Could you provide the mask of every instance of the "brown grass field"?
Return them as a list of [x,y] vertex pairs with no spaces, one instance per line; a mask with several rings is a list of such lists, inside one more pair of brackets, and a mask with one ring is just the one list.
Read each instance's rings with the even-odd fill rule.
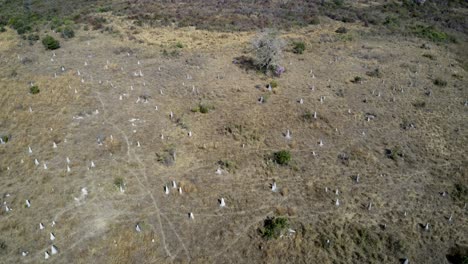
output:
[[[79,30],[73,39],[61,42],[61,49],[47,52],[39,41],[31,46],[10,29],[0,35],[0,135],[9,135],[11,140],[0,146],[0,263],[380,263],[399,263],[406,258],[412,263],[448,263],[452,254],[468,254],[467,187],[467,152],[468,76],[449,44],[439,45],[413,37],[371,35],[370,29],[357,23],[346,24],[348,34],[334,33],[343,24],[323,17],[321,24],[280,32],[286,41],[301,40],[307,45],[304,54],[294,54],[287,48],[281,60],[287,71],[277,79],[233,64],[234,57],[249,56],[249,41],[257,32],[212,32],[193,28],[141,27],[136,30],[123,18],[104,14],[120,35]],[[265,240],[258,231],[268,216],[285,217],[294,233],[284,232],[279,239]],[[293,159],[288,167],[277,165],[268,158],[278,150],[289,150]],[[44,253],[54,243],[60,252],[45,261]],[[230,162],[231,166],[218,175],[218,161]],[[200,104],[212,107],[208,113],[191,111]],[[279,84],[271,93],[263,88],[274,79]],[[40,94],[29,94],[31,81],[40,88]],[[182,195],[170,186],[173,180],[183,189]],[[379,68],[380,78],[366,75]],[[447,82],[446,86],[434,85],[437,78]],[[220,208],[218,199],[224,197],[227,207]],[[271,192],[270,185],[277,182],[278,192]],[[282,135],[289,129],[292,135],[290,141]],[[266,104],[257,103],[260,96],[268,98]],[[26,198],[31,201],[31,208],[24,207]],[[317,111],[317,120],[306,115]],[[50,231],[57,237],[53,242],[49,238]],[[124,192],[119,192],[119,182],[123,182]],[[430,44],[430,49],[421,49],[423,43]],[[363,79],[359,82],[350,82],[357,76]],[[82,188],[87,188],[88,196],[82,195]],[[142,232],[134,231],[138,222]],[[163,193],[166,184],[171,193]]]

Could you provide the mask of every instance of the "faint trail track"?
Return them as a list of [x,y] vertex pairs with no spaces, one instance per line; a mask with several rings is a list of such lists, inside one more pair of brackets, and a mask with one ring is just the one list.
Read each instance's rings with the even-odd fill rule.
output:
[[[162,224],[161,216],[167,221],[170,226],[171,230],[173,231],[183,248],[187,257],[188,261],[190,261],[190,255],[188,250],[180,237],[177,232],[174,228],[170,220],[161,213],[156,200],[151,190],[148,190],[145,185],[137,174],[130,170],[130,172],[137,180],[140,186],[145,192],[149,193],[152,203],[156,212],[156,216],[159,224],[159,228],[162,240],[163,245],[167,255],[174,260],[175,256],[171,253],[167,245],[166,240],[164,228]],[[149,182],[146,173],[146,167],[133,150],[131,150],[130,145],[127,134],[114,123],[109,121],[104,117],[106,123],[110,125],[120,133],[124,138],[127,146],[127,150],[128,162],[135,161],[139,164],[140,168],[139,169],[143,176],[147,185]],[[104,103],[99,92],[96,92],[97,97],[100,102],[105,114],[107,112],[107,108]]]

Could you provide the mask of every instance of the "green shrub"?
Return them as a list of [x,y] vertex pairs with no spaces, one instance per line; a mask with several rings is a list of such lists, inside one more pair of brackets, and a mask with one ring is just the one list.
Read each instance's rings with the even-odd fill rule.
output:
[[298,42],[293,42],[293,52],[297,54],[303,54],[303,53],[305,49],[305,43],[300,41]]
[[175,45],[176,48],[183,48],[184,46],[181,42],[177,42]]
[[39,87],[35,85],[35,86],[30,87],[30,93],[33,94],[38,94],[40,91]]
[[277,164],[282,165],[288,165],[291,160],[291,156],[290,152],[285,150],[280,150],[282,151],[275,152],[273,155],[274,160]]
[[114,180],[114,185],[119,188],[124,185],[124,181],[122,177],[116,177]]
[[7,143],[9,140],[10,139],[8,135],[5,135],[0,137],[4,143]]
[[42,39],[42,43],[47,50],[54,50],[60,48],[60,44],[59,41],[48,35]]
[[359,76],[355,76],[354,79],[353,79],[350,81],[354,83],[358,83],[362,82],[362,78]]
[[262,228],[258,229],[263,238],[268,239],[274,239],[278,238],[281,234],[281,232],[289,226],[288,221],[288,219],[280,217],[277,218],[273,217],[268,217],[268,218],[264,220],[264,224]]
[[447,86],[447,81],[443,80],[439,78],[436,78],[433,82],[435,85],[443,87]]
[[6,32],[6,30],[4,26],[0,26],[0,33],[5,32]]
[[65,39],[69,39],[74,37],[75,35],[75,33],[73,29],[69,26],[64,26],[66,27],[61,27],[59,30],[60,34],[61,32],[61,37]]

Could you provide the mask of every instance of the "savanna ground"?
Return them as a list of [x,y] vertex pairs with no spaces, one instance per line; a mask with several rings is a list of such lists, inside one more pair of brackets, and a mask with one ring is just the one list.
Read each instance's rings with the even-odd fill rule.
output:
[[[295,54],[288,45],[281,61],[287,71],[279,77],[269,76],[238,62],[241,56],[250,57],[249,42],[256,34],[255,28],[228,29],[206,28],[196,19],[176,25],[150,23],[145,16],[130,17],[140,2],[130,5],[129,17],[103,9],[88,22],[76,18],[74,38],[64,40],[56,33],[40,29],[38,34],[49,34],[60,40],[61,49],[46,51],[42,44],[23,37],[9,27],[0,36],[0,136],[9,141],[0,145],[0,187],[2,207],[0,214],[0,263],[39,263],[49,261],[59,263],[398,263],[407,258],[412,263],[465,263],[468,249],[467,196],[467,84],[465,31],[446,25],[457,39],[418,32],[400,34],[401,27],[375,25],[333,17],[334,8],[314,15],[321,23],[305,20],[305,24],[280,30],[280,37],[289,42],[303,42],[306,48],[303,54]],[[259,231],[268,217],[285,217],[292,232],[283,229],[279,238],[265,239]],[[292,157],[288,165],[280,165],[272,161],[273,152],[288,150]],[[44,261],[44,252],[54,243],[60,252]],[[211,18],[211,5],[198,15]],[[30,94],[31,82],[41,90],[36,94]],[[172,187],[173,180],[182,188],[182,194]],[[227,206],[221,209],[218,199],[224,197]],[[271,92],[266,89],[268,83],[277,83]],[[273,181],[279,186],[276,192],[270,191]],[[24,207],[26,198],[31,201],[31,208]],[[340,27],[346,27],[346,33],[335,32]],[[49,238],[50,231],[57,237],[53,242]],[[466,9],[459,9],[454,15],[466,13]],[[173,3],[165,3],[169,14]],[[283,135],[291,130],[291,140]],[[170,194],[163,193],[167,184]],[[401,23],[391,18],[388,23]],[[134,230],[138,223],[142,232]],[[262,95],[266,102],[257,102]]]

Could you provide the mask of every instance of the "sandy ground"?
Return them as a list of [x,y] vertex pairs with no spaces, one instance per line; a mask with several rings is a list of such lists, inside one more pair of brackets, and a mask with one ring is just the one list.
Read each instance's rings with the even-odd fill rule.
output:
[[[53,243],[60,251],[48,260],[57,263],[397,263],[405,257],[413,263],[447,263],[446,254],[456,245],[467,246],[466,200],[454,198],[454,183],[468,184],[467,167],[467,75],[445,47],[431,44],[431,50],[421,49],[422,40],[366,36],[364,28],[351,26],[349,36],[354,38],[349,41],[333,32],[341,25],[327,20],[322,24],[282,34],[285,39],[302,39],[308,47],[303,55],[285,52],[283,62],[287,70],[272,93],[264,89],[270,78],[252,71],[247,71],[232,63],[235,57],[245,55],[249,40],[255,33],[214,33],[187,29],[129,29],[130,25],[115,18],[113,24],[122,33],[114,35],[80,31],[74,39],[62,42],[62,47],[54,52],[44,50],[39,42],[31,46],[10,31],[0,34],[0,135],[11,135],[11,141],[0,146],[1,239],[0,263],[44,263],[44,253]],[[294,233],[272,241],[264,241],[257,231],[267,216],[287,216]],[[284,149],[293,155],[291,166],[279,166],[267,160],[271,153]],[[236,168],[217,175],[218,160],[230,161]],[[174,50],[177,42],[184,44],[178,57],[162,56],[162,49]],[[215,108],[206,114],[191,112],[200,102]],[[385,149],[400,149],[404,157],[386,158]],[[30,81],[39,86],[41,93],[29,94]],[[382,78],[370,77],[365,73],[380,68]],[[434,86],[435,77],[448,81],[447,87]],[[303,120],[306,111],[317,112],[317,119]],[[174,162],[160,162],[173,152],[177,154]],[[123,194],[114,183],[119,179],[124,180]],[[173,180],[183,189],[182,195],[171,186]],[[269,187],[275,180],[280,190],[272,192]],[[363,77],[362,83],[349,82],[356,76]],[[261,95],[269,98],[263,105],[257,101]],[[224,197],[226,208],[220,208],[218,200]],[[289,128],[293,139],[282,136]],[[338,158],[342,153],[349,157],[346,162]],[[24,207],[26,198],[31,201],[31,208]],[[49,232],[55,233],[56,240],[50,241]],[[402,124],[411,124],[413,128],[403,129]],[[433,54],[433,61],[422,54]],[[163,193],[167,184],[170,194]],[[6,213],[5,205],[14,210]],[[137,223],[142,231],[134,231]],[[128,40],[129,33],[137,39]],[[192,211],[195,219],[187,217]],[[422,228],[428,222],[429,230]]]

